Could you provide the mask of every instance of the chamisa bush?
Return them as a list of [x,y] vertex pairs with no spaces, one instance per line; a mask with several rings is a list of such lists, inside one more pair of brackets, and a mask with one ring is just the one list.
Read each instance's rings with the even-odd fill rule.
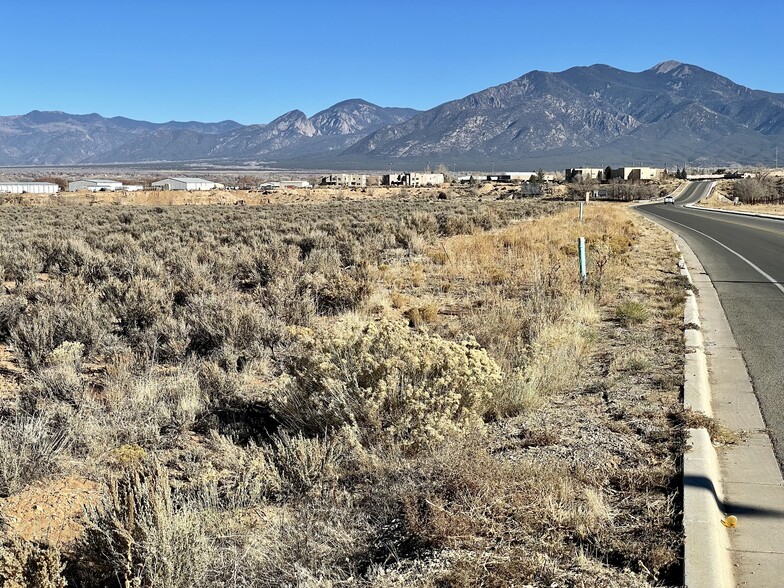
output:
[[355,428],[364,445],[392,442],[409,449],[420,447],[479,422],[493,391],[501,383],[501,369],[471,337],[456,344],[422,330],[412,330],[404,323],[385,320],[381,322],[337,327],[317,333],[301,328],[297,334],[299,348],[288,364],[289,381],[284,392],[273,400],[273,407],[280,419],[289,429],[311,435],[347,425]]

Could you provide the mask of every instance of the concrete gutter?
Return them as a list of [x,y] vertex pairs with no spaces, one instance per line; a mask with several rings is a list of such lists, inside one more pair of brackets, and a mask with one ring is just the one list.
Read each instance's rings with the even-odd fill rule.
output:
[[[687,448],[683,460],[683,488],[684,506],[683,510],[684,542],[684,583],[690,588],[721,588],[734,586],[732,563],[729,550],[730,543],[727,531],[721,522],[724,516],[721,507],[724,503],[718,458],[707,429],[688,429]],[[713,416],[707,361],[698,308],[694,292],[688,291],[684,314],[684,341],[686,349],[684,373],[684,406],[709,417]],[[682,255],[679,262],[681,274],[693,285],[693,280]],[[680,252],[689,246],[676,236],[676,246]]]

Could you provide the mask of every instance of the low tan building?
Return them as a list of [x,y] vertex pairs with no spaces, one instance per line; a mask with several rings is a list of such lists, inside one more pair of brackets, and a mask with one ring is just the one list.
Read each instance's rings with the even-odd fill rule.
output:
[[609,177],[604,179],[621,179],[627,181],[639,181],[660,179],[664,173],[664,169],[639,166],[634,167],[624,167],[612,169]]

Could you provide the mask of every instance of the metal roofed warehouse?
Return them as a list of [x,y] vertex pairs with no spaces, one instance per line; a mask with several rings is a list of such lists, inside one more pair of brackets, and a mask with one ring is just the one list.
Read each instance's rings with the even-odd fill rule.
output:
[[199,178],[185,177],[171,177],[152,183],[153,188],[164,190],[184,190],[188,191],[205,190],[213,190],[216,186],[215,182],[210,181]]
[[46,182],[0,182],[0,193],[12,193],[21,194],[25,193],[36,194],[52,194],[59,191],[59,187],[57,184]]
[[70,182],[68,185],[68,191],[86,190],[95,191],[114,191],[120,189],[123,184],[119,181],[107,179],[86,179]]

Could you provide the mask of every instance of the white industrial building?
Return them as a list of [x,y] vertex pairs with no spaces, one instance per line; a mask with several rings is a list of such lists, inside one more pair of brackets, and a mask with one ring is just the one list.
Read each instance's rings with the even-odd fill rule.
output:
[[312,187],[311,183],[307,181],[301,180],[281,180],[279,184],[282,187],[288,189],[304,188],[308,188]]
[[33,194],[49,194],[56,193],[60,190],[57,184],[45,182],[0,182],[0,193],[11,193],[22,194],[26,193]]
[[116,180],[104,179],[85,179],[71,182],[68,185],[68,191],[71,192],[80,190],[99,191],[114,191],[122,189],[122,183]]
[[152,188],[160,190],[179,190],[190,191],[211,190],[215,188],[217,183],[199,178],[183,177],[171,177],[152,183]]
[[68,191],[71,192],[82,190],[88,190],[93,192],[104,191],[139,191],[144,189],[142,185],[125,185],[118,181],[109,179],[86,179],[70,182],[68,185]]

